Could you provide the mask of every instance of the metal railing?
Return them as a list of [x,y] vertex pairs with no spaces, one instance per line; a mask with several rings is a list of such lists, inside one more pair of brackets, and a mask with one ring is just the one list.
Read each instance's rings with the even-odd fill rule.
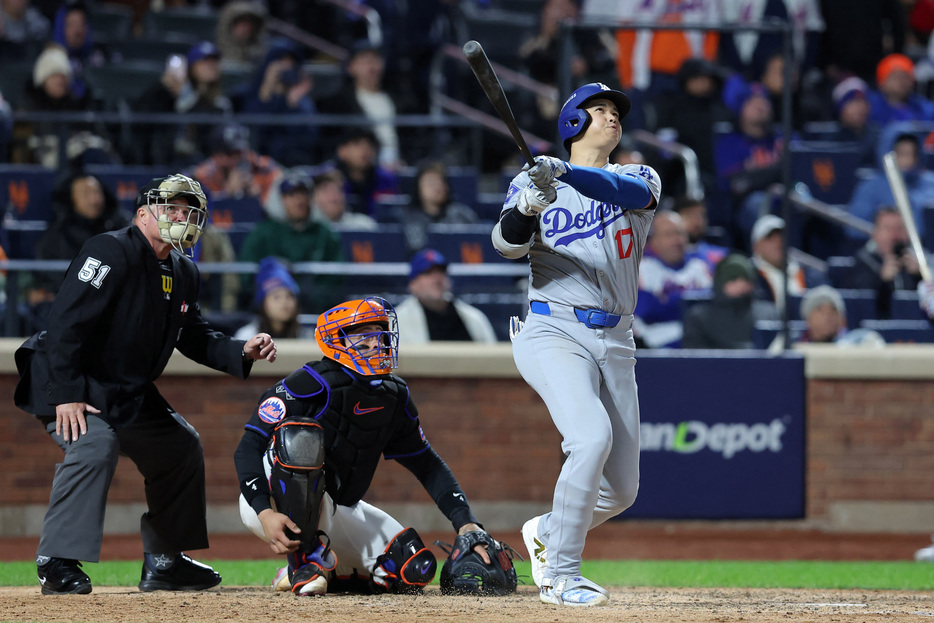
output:
[[[20,274],[29,272],[64,273],[71,262],[64,260],[0,260],[0,270],[6,273],[5,293],[6,302],[3,320],[3,334],[8,337],[18,336],[20,324]],[[390,280],[407,280],[411,268],[408,262],[357,263],[353,262],[298,262],[290,265],[290,272],[297,277],[305,275],[379,278],[384,276],[387,280],[387,289],[391,291]],[[455,280],[460,277],[503,277],[521,279],[529,275],[529,266],[524,263],[453,263],[448,265],[448,274]],[[218,274],[253,274],[257,272],[258,264],[251,262],[233,262],[227,263],[199,262],[198,267],[203,277]],[[394,293],[402,297],[405,293],[403,288]],[[468,298],[482,294],[472,293]],[[501,292],[490,296],[502,296]],[[520,292],[517,284],[516,293]]]
[[704,187],[701,179],[700,168],[696,154],[693,149],[685,145],[672,141],[661,139],[657,135],[644,130],[635,130],[630,134],[635,141],[652,147],[662,153],[667,153],[673,155],[681,161],[685,177],[686,195],[694,200],[703,200],[705,195]]

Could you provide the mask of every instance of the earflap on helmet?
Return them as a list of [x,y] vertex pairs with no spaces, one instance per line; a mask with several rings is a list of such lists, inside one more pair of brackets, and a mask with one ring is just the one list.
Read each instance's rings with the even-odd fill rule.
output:
[[[145,206],[157,223],[161,237],[164,241],[183,254],[189,254],[200,237],[208,218],[207,198],[198,181],[181,174],[174,174],[164,178],[155,178],[139,192],[136,202],[137,207]],[[187,209],[187,216],[183,221],[173,218],[174,211]],[[156,211],[154,206],[161,206],[164,208]]]
[[[387,374],[398,366],[398,326],[396,312],[388,301],[378,297],[370,297],[343,303],[321,314],[318,318],[315,334],[316,340],[324,356],[362,375],[374,375]],[[353,329],[374,324],[380,326],[379,330],[362,333]],[[375,337],[376,346],[371,347]]]
[[589,83],[575,90],[565,102],[559,114],[559,133],[566,149],[570,152],[570,146],[574,138],[584,133],[589,125],[591,120],[590,116],[584,109],[588,101],[601,97],[612,101],[617,107],[620,121],[631,111],[631,103],[628,97],[623,92],[613,89],[602,83]]

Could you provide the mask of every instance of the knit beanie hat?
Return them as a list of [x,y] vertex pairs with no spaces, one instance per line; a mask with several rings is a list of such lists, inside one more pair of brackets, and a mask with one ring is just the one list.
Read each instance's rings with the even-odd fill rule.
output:
[[716,265],[714,273],[714,286],[716,290],[721,290],[725,284],[740,278],[747,280],[751,283],[755,283],[755,270],[751,261],[743,255],[738,253],[734,253],[727,256]]
[[33,83],[35,87],[41,87],[47,78],[56,74],[63,74],[70,81],[73,76],[73,70],[66,52],[60,46],[54,45],[47,48],[41,53],[34,64],[33,73]]
[[825,304],[829,303],[842,315],[846,315],[846,310],[844,300],[838,291],[830,285],[820,285],[808,290],[802,299],[800,309],[801,318],[806,320],[809,314],[815,309]]
[[257,307],[261,306],[266,296],[273,290],[277,288],[286,288],[297,296],[299,292],[298,284],[291,275],[286,265],[276,257],[267,257],[260,261],[256,278],[256,287],[254,303]]

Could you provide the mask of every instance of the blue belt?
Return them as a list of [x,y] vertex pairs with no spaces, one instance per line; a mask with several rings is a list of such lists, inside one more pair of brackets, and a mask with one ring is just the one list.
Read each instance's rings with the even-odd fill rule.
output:
[[[621,319],[620,315],[612,314],[599,309],[585,309],[573,308],[575,315],[579,321],[589,328],[595,329],[604,328],[612,328],[617,326]],[[530,310],[534,313],[548,316],[552,315],[550,306],[547,302],[535,301],[531,301],[530,306]]]

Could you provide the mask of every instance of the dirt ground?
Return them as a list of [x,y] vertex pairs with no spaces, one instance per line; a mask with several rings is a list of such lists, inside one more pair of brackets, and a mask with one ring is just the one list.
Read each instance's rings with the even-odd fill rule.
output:
[[[650,623],[739,621],[753,623],[844,621],[848,622],[893,622],[934,620],[934,592],[905,592],[852,590],[611,588],[611,600],[605,607],[581,609],[561,608],[539,603],[534,586],[521,586],[516,595],[496,598],[442,597],[436,587],[429,587],[422,596],[366,596],[330,595],[319,598],[301,598],[264,587],[225,586],[199,593],[141,593],[135,588],[95,586],[92,594],[83,596],[45,597],[36,587],[0,588],[0,621],[66,621],[123,622],[226,621],[313,620],[331,623],[345,623],[372,620],[388,623],[449,622],[480,623],[606,622],[633,621]],[[815,530],[759,524],[653,523],[614,522],[591,532],[584,558],[777,560],[911,560],[915,550],[930,543],[930,535],[883,535],[829,534]],[[270,559],[270,576],[276,563],[262,542],[249,535],[211,535],[211,549],[192,553],[197,559]],[[140,560],[139,536],[106,536],[102,552],[102,560]],[[30,560],[35,553],[36,538],[0,539],[0,560]],[[523,552],[519,533],[496,535]],[[448,534],[425,534],[426,542],[451,539]]]
[[34,588],[0,588],[0,621],[70,621],[121,622],[242,621],[302,620],[342,623],[377,620],[382,623],[453,622],[476,623],[496,622],[521,623],[560,622],[617,623],[624,620],[650,623],[742,621],[746,623],[845,621],[849,623],[922,621],[934,618],[934,593],[909,593],[881,591],[815,591],[789,590],[611,588],[611,600],[605,607],[578,609],[540,604],[534,587],[522,586],[514,596],[489,598],[441,596],[436,587],[429,587],[422,596],[366,596],[332,595],[316,598],[304,598],[255,587],[224,587],[200,593],[140,593],[135,589],[101,587],[88,596],[43,597]]

